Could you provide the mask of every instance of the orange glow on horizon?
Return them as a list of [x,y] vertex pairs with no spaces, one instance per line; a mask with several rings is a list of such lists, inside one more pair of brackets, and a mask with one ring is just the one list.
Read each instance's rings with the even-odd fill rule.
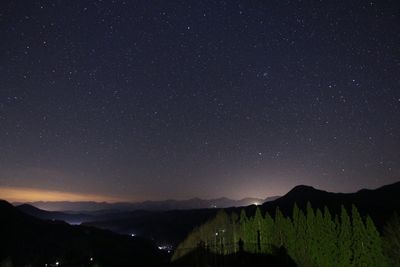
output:
[[10,202],[25,202],[48,201],[84,201],[107,202],[116,202],[123,201],[125,200],[115,197],[93,194],[79,193],[63,192],[61,191],[19,187],[0,187],[0,199],[6,200]]

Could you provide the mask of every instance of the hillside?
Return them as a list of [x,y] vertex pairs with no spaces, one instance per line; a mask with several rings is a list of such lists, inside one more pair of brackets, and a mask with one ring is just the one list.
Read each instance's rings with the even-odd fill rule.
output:
[[23,213],[5,201],[0,201],[0,212],[1,216],[0,231],[1,240],[0,249],[0,260],[7,258],[11,259],[14,266],[24,266],[30,264],[34,266],[41,266],[58,262],[64,266],[75,266],[88,263],[90,262],[108,266],[129,266],[135,263],[144,266],[158,266],[162,265],[163,259],[163,253],[156,248],[152,243],[143,239],[119,235],[109,231],[101,230],[90,227],[76,226],[72,226],[60,221],[44,221]]

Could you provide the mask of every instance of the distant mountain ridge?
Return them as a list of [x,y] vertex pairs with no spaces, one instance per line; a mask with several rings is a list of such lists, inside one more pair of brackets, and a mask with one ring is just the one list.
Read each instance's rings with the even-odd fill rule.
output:
[[[135,203],[123,202],[116,203],[98,202],[71,202],[65,201],[43,202],[31,202],[25,203],[43,210],[52,211],[63,211],[69,213],[74,213],[78,212],[83,213],[88,213],[104,211],[108,213],[112,211],[125,211],[144,210],[155,211],[178,210],[193,209],[216,208],[238,207],[243,206],[247,206],[255,203],[259,204],[276,199],[277,197],[270,197],[266,199],[252,198],[246,198],[239,200],[235,200],[223,197],[221,198],[206,200],[207,199],[194,198],[186,200],[176,200],[152,201],[147,201]],[[14,203],[14,205],[19,205],[23,203]]]
[[55,220],[64,221],[70,224],[74,224],[78,225],[82,223],[82,222],[94,220],[100,218],[90,214],[82,214],[80,213],[72,214],[56,211],[49,211],[43,210],[29,204],[24,204],[16,206],[16,208],[26,214],[45,220]]

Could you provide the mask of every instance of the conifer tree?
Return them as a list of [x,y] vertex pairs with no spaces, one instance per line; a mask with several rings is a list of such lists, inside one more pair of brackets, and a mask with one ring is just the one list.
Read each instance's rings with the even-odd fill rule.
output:
[[339,234],[338,239],[338,266],[350,266],[352,261],[353,256],[352,243],[352,228],[350,218],[346,210],[343,205],[341,207],[340,224],[337,225],[338,230]]
[[249,235],[249,229],[250,225],[249,224],[249,220],[244,209],[242,209],[240,215],[239,221],[240,225],[240,239],[243,241],[244,247],[243,247],[245,251],[250,251],[250,247],[249,244],[250,240]]
[[314,211],[312,207],[310,202],[307,203],[306,212],[307,212],[306,217],[307,228],[306,231],[306,235],[307,245],[306,243],[307,248],[307,252],[311,261],[307,264],[315,265],[315,255],[317,255],[318,248],[316,240],[315,225],[316,220],[315,217]]
[[248,241],[247,247],[248,251],[252,253],[256,253],[257,247],[257,233],[255,224],[255,220],[254,216],[250,216],[249,218],[248,216],[248,222],[246,230],[246,233]]
[[352,242],[353,257],[352,266],[356,267],[360,267],[369,266],[368,257],[368,251],[366,245],[367,238],[366,237],[366,231],[365,226],[361,217],[356,207],[352,204],[352,231],[353,235]]
[[257,207],[255,212],[254,219],[254,224],[253,222],[254,230],[255,230],[253,234],[254,234],[254,242],[256,245],[256,250],[259,254],[262,250],[262,243],[264,242],[264,238],[262,230],[263,227],[262,226],[264,219],[259,208],[260,207]]
[[279,248],[285,245],[284,235],[285,219],[278,206],[276,209],[275,216],[273,234],[273,240],[272,244],[276,247]]
[[322,266],[333,267],[338,266],[337,258],[337,253],[338,249],[337,245],[338,243],[338,239],[335,222],[333,220],[328,208],[325,205],[324,209],[322,229],[322,233],[323,237],[321,246],[322,260],[321,262]]
[[213,219],[209,220],[208,224],[209,236],[209,245],[208,249],[213,252],[215,253],[217,252],[218,244],[219,240],[217,234],[216,236],[217,228],[217,221],[215,216]]
[[227,226],[229,225],[229,218],[227,214],[224,210],[220,210],[217,214],[214,220],[214,225],[216,240],[216,251],[220,254],[227,254],[227,238],[226,234],[227,230]]
[[262,230],[263,240],[263,244],[262,248],[264,253],[272,253],[271,246],[273,241],[274,221],[272,217],[270,216],[268,212],[265,215]]
[[324,266],[323,251],[323,247],[325,243],[325,239],[326,237],[324,232],[323,231],[323,217],[322,213],[320,209],[317,209],[315,214],[315,218],[313,226],[313,239],[309,241],[314,242],[310,245],[313,247],[312,253],[313,252],[312,256],[313,262],[314,262],[316,266]]
[[239,234],[238,215],[234,212],[232,212],[230,218],[230,232],[229,230],[230,238],[230,246],[232,249],[231,253],[236,253],[238,252],[238,248],[239,238],[240,240]]
[[366,234],[367,240],[366,245],[368,258],[369,262],[369,266],[376,266],[383,267],[388,266],[387,264],[387,260],[384,255],[383,253],[382,246],[382,241],[380,235],[375,226],[371,218],[368,216],[366,220]]
[[284,220],[283,234],[284,236],[284,246],[286,249],[289,255],[292,255],[296,245],[295,243],[296,241],[296,234],[293,223],[290,217],[286,217]]
[[299,209],[296,202],[293,209],[293,227],[295,235],[295,240],[293,248],[290,250],[288,250],[289,255],[301,266],[306,266],[309,261],[308,258],[309,257],[307,249],[307,239],[306,235],[307,227],[306,218],[302,210]]
[[[198,233],[200,237],[200,241],[204,242],[204,247],[206,248],[210,246],[212,241],[210,237],[211,236],[209,224],[211,223],[207,222],[202,225],[202,226],[198,228]],[[192,235],[192,234],[193,233],[189,234]]]

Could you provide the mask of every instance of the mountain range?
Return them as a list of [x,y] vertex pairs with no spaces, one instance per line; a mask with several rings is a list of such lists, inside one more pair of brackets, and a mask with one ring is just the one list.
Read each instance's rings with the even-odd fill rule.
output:
[[45,220],[55,220],[64,221],[72,225],[78,225],[82,223],[82,222],[96,220],[100,219],[100,217],[92,214],[84,213],[67,213],[59,211],[49,211],[40,209],[32,205],[28,204],[23,204],[16,206],[16,208],[26,214]]
[[[259,206],[251,205],[245,207],[234,207],[224,209],[229,212],[235,212],[239,214],[241,209],[244,208],[248,215],[253,215],[257,207],[261,209],[263,213],[268,212],[273,216],[277,207],[286,215],[290,217],[295,203],[304,211],[308,202],[315,208],[323,209],[326,205],[334,215],[339,213],[342,205],[349,211],[352,205],[356,205],[362,215],[370,215],[380,230],[387,220],[392,216],[394,212],[400,212],[400,182],[388,185],[373,190],[363,189],[354,193],[334,193],[316,189],[310,186],[301,185],[295,187],[283,196],[271,201],[266,202]],[[132,212],[118,217],[112,216],[95,221],[84,223],[87,225],[107,229],[124,234],[133,233],[153,238],[174,245],[180,242],[195,227],[200,225],[215,215],[218,209],[200,209],[196,210],[178,210],[151,212],[142,213]]]
[[70,213],[90,213],[94,214],[103,213],[110,213],[113,211],[123,211],[146,210],[156,211],[171,210],[196,209],[211,208],[221,208],[247,206],[256,203],[260,204],[264,202],[276,199],[279,196],[273,196],[265,199],[255,198],[246,198],[239,200],[235,200],[223,197],[215,199],[206,199],[194,198],[186,200],[175,200],[153,201],[147,201],[134,203],[124,202],[111,203],[103,202],[92,202],[88,201],[84,202],[54,201],[44,202],[45,201],[22,203],[12,203],[15,205],[28,204],[44,210],[53,211],[62,211]]
[[[218,208],[175,209],[167,210],[161,209],[145,210],[141,209],[127,210],[121,210],[109,209],[105,211],[77,212],[67,212],[45,211],[26,204],[15,207],[4,201],[0,201],[0,235],[3,241],[0,247],[0,257],[8,255],[20,256],[21,260],[43,262],[53,255],[63,255],[63,251],[70,251],[75,255],[79,255],[80,251],[84,251],[84,258],[94,253],[101,256],[101,247],[114,246],[109,250],[119,255],[130,252],[124,249],[116,253],[113,248],[119,249],[122,244],[128,248],[138,246],[146,248],[144,254],[153,252],[156,258],[161,256],[152,248],[151,242],[158,246],[172,248],[181,241],[195,228],[214,216],[218,212]],[[363,189],[353,193],[334,193],[316,189],[310,186],[300,185],[295,187],[283,196],[273,200],[265,202],[261,205],[250,205],[243,207],[236,207],[224,208],[228,212],[234,212],[238,213],[244,208],[249,217],[259,208],[264,212],[268,212],[273,215],[277,207],[286,215],[290,215],[295,202],[300,209],[305,210],[308,202],[315,208],[321,209],[327,205],[333,215],[338,214],[342,205],[349,211],[352,205],[356,205],[362,216],[370,215],[379,230],[395,212],[400,212],[400,181],[373,190]],[[63,220],[76,223],[83,222],[80,226],[72,226],[57,220]],[[174,207],[188,207],[183,204],[179,206],[174,202]],[[136,243],[130,243],[133,235]],[[151,240],[142,242],[140,238]],[[104,258],[104,262],[110,259]],[[75,244],[80,244],[77,248]]]

